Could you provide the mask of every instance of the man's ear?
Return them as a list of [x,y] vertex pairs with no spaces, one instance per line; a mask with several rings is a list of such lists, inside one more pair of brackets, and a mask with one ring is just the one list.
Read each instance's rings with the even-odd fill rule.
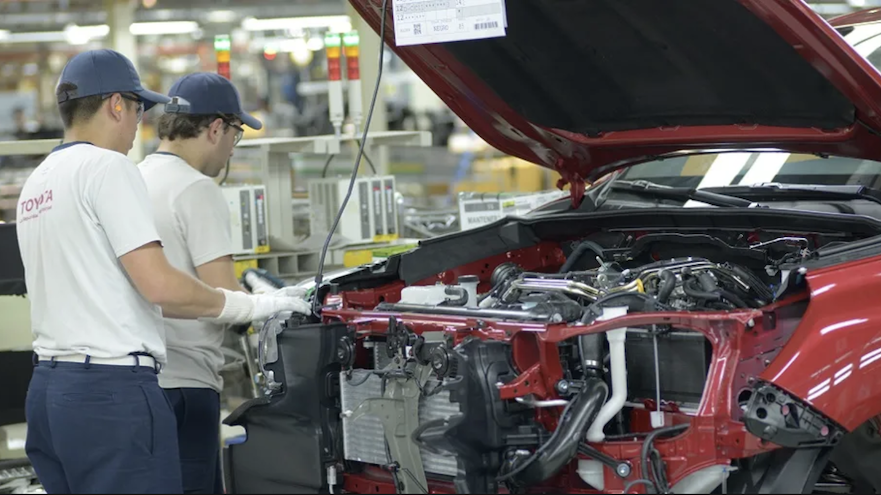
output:
[[123,99],[119,93],[114,93],[108,100],[108,110],[112,119],[116,121],[121,121],[123,117],[122,113],[124,109],[124,104]]
[[216,144],[220,140],[224,130],[224,121],[220,118],[216,118],[208,127],[207,135],[208,139],[212,144]]

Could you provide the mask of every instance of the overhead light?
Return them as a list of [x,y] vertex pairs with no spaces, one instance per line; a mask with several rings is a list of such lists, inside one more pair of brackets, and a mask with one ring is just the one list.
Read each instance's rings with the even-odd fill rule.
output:
[[311,51],[321,51],[324,47],[324,43],[322,38],[318,37],[312,37],[307,40],[306,47]]
[[197,22],[191,21],[165,21],[161,22],[144,22],[131,24],[129,29],[131,34],[136,36],[145,35],[189,34],[199,30],[199,26]]
[[207,17],[207,21],[211,23],[229,23],[234,21],[237,16],[235,12],[230,10],[215,10],[208,13]]
[[72,45],[85,45],[91,41],[101,39],[105,37],[109,34],[109,25],[79,26],[72,24],[64,28],[64,35],[67,42]]
[[243,20],[242,25],[244,30],[253,31],[294,30],[312,28],[326,28],[334,32],[347,32],[351,30],[351,22],[348,16],[344,15],[337,15],[335,16],[319,16],[284,18],[275,18],[259,19],[251,17]]
[[51,42],[68,42],[64,31],[44,31],[42,32],[24,32],[10,33],[3,38],[1,42],[8,43],[28,43]]
[[10,34],[11,33],[7,30],[0,30],[0,42],[4,41]]

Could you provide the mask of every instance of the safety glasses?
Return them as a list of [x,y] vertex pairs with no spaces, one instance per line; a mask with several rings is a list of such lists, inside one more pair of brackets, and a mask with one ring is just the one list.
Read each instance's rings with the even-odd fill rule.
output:
[[235,130],[236,134],[235,133],[234,145],[236,145],[240,142],[242,138],[244,133],[244,129],[240,125],[235,123],[232,118],[226,115],[219,114],[219,116],[227,126]]

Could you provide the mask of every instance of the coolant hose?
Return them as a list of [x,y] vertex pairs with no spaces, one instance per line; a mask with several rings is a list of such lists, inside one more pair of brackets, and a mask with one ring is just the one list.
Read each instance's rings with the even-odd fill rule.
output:
[[702,290],[698,287],[696,287],[697,283],[696,279],[689,279],[682,282],[683,289],[686,295],[695,299],[710,301],[717,301],[721,300],[721,295],[716,292],[707,292]]
[[566,273],[570,271],[575,264],[582,256],[586,251],[591,250],[602,259],[604,258],[604,249],[598,243],[587,240],[580,243],[572,252],[566,260],[558,273]]
[[465,288],[456,286],[447,286],[445,289],[445,295],[452,296],[455,298],[447,299],[439,304],[439,306],[448,306],[463,307],[467,305],[469,298],[469,294]]
[[[607,331],[606,336],[609,343],[610,364],[611,372],[612,395],[603,407],[587,433],[587,441],[594,443],[601,442],[605,439],[604,428],[623,408],[628,394],[625,344],[627,332],[626,327]],[[626,315],[628,308],[616,307],[604,308],[603,316],[598,317],[598,321],[606,320]]]
[[583,390],[573,398],[571,403],[567,408],[567,413],[559,420],[557,428],[549,441],[538,450],[526,469],[517,476],[518,481],[531,485],[542,482],[554,476],[577,455],[578,447],[582,442],[586,431],[597,416],[608,394],[607,385],[600,379],[590,379]]
[[667,303],[676,285],[676,276],[668,270],[663,269],[658,272],[658,275],[661,280],[658,293],[658,301],[663,304]]

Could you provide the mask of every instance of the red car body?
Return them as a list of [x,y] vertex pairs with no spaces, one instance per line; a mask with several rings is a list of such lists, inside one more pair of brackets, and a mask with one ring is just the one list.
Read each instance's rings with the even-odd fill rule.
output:
[[[568,238],[559,232],[542,239],[535,231],[550,232],[550,225],[622,222],[632,228],[636,240],[650,231],[735,229],[748,239],[787,234],[784,217],[765,225],[759,219],[772,213],[744,208],[739,221],[725,212],[658,208],[642,234],[625,213],[581,217],[569,212],[558,218],[494,224],[477,234],[456,236],[465,247],[471,241],[477,254],[486,250],[481,245],[503,239],[488,257],[457,253],[431,267],[405,267],[407,253],[388,263],[383,281],[365,285],[345,278],[334,290],[318,290],[325,303],[320,318],[324,325],[344,324],[360,339],[389,332],[391,318],[417,336],[438,332],[448,336],[452,347],[475,339],[508,343],[516,378],[499,385],[496,400],[509,402],[530,397],[543,401],[560,399],[558,384],[566,377],[560,345],[575,338],[622,328],[669,326],[702,334],[713,350],[699,407],[686,414],[673,403],[665,404],[665,424],[689,424],[680,435],[654,443],[670,487],[714,466],[727,466],[738,459],[754,459],[775,451],[796,452],[803,447],[827,448],[881,414],[881,317],[876,300],[881,291],[881,253],[872,229],[842,224],[840,229],[855,236],[852,246],[817,263],[805,261],[788,274],[791,287],[772,302],[759,307],[712,311],[671,310],[640,312],[583,325],[566,322],[534,322],[394,310],[405,286],[454,285],[460,276],[478,276],[480,294],[492,291],[491,274],[504,263],[515,263],[528,273],[555,273],[568,259],[557,238]],[[541,115],[521,100],[501,97],[499,92],[512,91],[490,83],[495,76],[482,72],[455,43],[396,47],[391,9],[386,14],[386,44],[476,132],[497,149],[559,171],[572,187],[574,212],[582,205],[587,185],[608,173],[664,157],[708,150],[775,150],[866,159],[881,157],[881,75],[830,26],[799,0],[734,0],[706,3],[725,4],[734,21],[758,30],[769,29],[791,49],[780,63],[806,64],[853,109],[841,126],[829,128],[803,121],[798,125],[774,125],[773,116],[724,123],[710,118],[667,114],[670,126],[643,126],[660,118],[629,115],[630,120],[586,131],[543,125],[523,114]],[[602,492],[620,493],[646,473],[644,442],[635,437],[590,443],[589,448],[632,468],[624,478],[608,467],[603,470]],[[525,41],[512,33],[527,28],[526,15],[540,11],[549,25],[566,23],[551,7],[567,8],[572,15],[589,2],[521,2],[529,8],[509,4],[509,39],[486,50],[504,59],[514,53],[501,50]],[[628,7],[650,7],[651,2],[594,2],[608,9],[595,11],[650,37],[674,39],[668,17],[652,22],[647,17],[627,16]],[[344,471],[335,485],[353,493],[393,493],[398,483],[385,467],[370,465]],[[577,460],[592,457],[582,451],[555,475],[523,489],[532,492],[596,493],[577,473]],[[747,75],[767,77],[770,84],[789,82],[784,75],[771,75],[774,61],[758,60],[755,68],[736,46],[742,39],[716,44],[745,64]],[[786,439],[766,417],[788,417],[797,408],[801,419],[798,434],[810,435],[812,443]],[[434,265],[427,253],[442,259],[454,238],[425,242],[411,257],[414,263]],[[649,411],[658,405],[646,399],[646,409],[632,409],[628,423],[635,436],[653,431]],[[379,32],[382,0],[352,0],[355,10]],[[430,478],[426,489],[433,494],[475,489],[460,480]],[[666,64],[681,64],[663,76],[689,72],[688,51],[671,43]],[[551,432],[562,425],[558,408],[535,409],[535,421]],[[553,64],[576,64],[589,47],[580,46],[571,53],[547,53]],[[590,83],[614,97],[618,88],[608,78]],[[703,8],[684,2],[670,3],[684,15],[699,13]],[[601,227],[573,227],[570,239]],[[716,96],[737,90],[718,82]],[[544,18],[536,24],[535,37],[544,34]],[[533,89],[554,92],[535,79]],[[534,54],[520,46],[523,61]],[[791,230],[803,232],[810,219]],[[523,70],[521,81],[536,74]],[[638,42],[625,36],[620,43]],[[531,234],[538,240],[522,241]]]

